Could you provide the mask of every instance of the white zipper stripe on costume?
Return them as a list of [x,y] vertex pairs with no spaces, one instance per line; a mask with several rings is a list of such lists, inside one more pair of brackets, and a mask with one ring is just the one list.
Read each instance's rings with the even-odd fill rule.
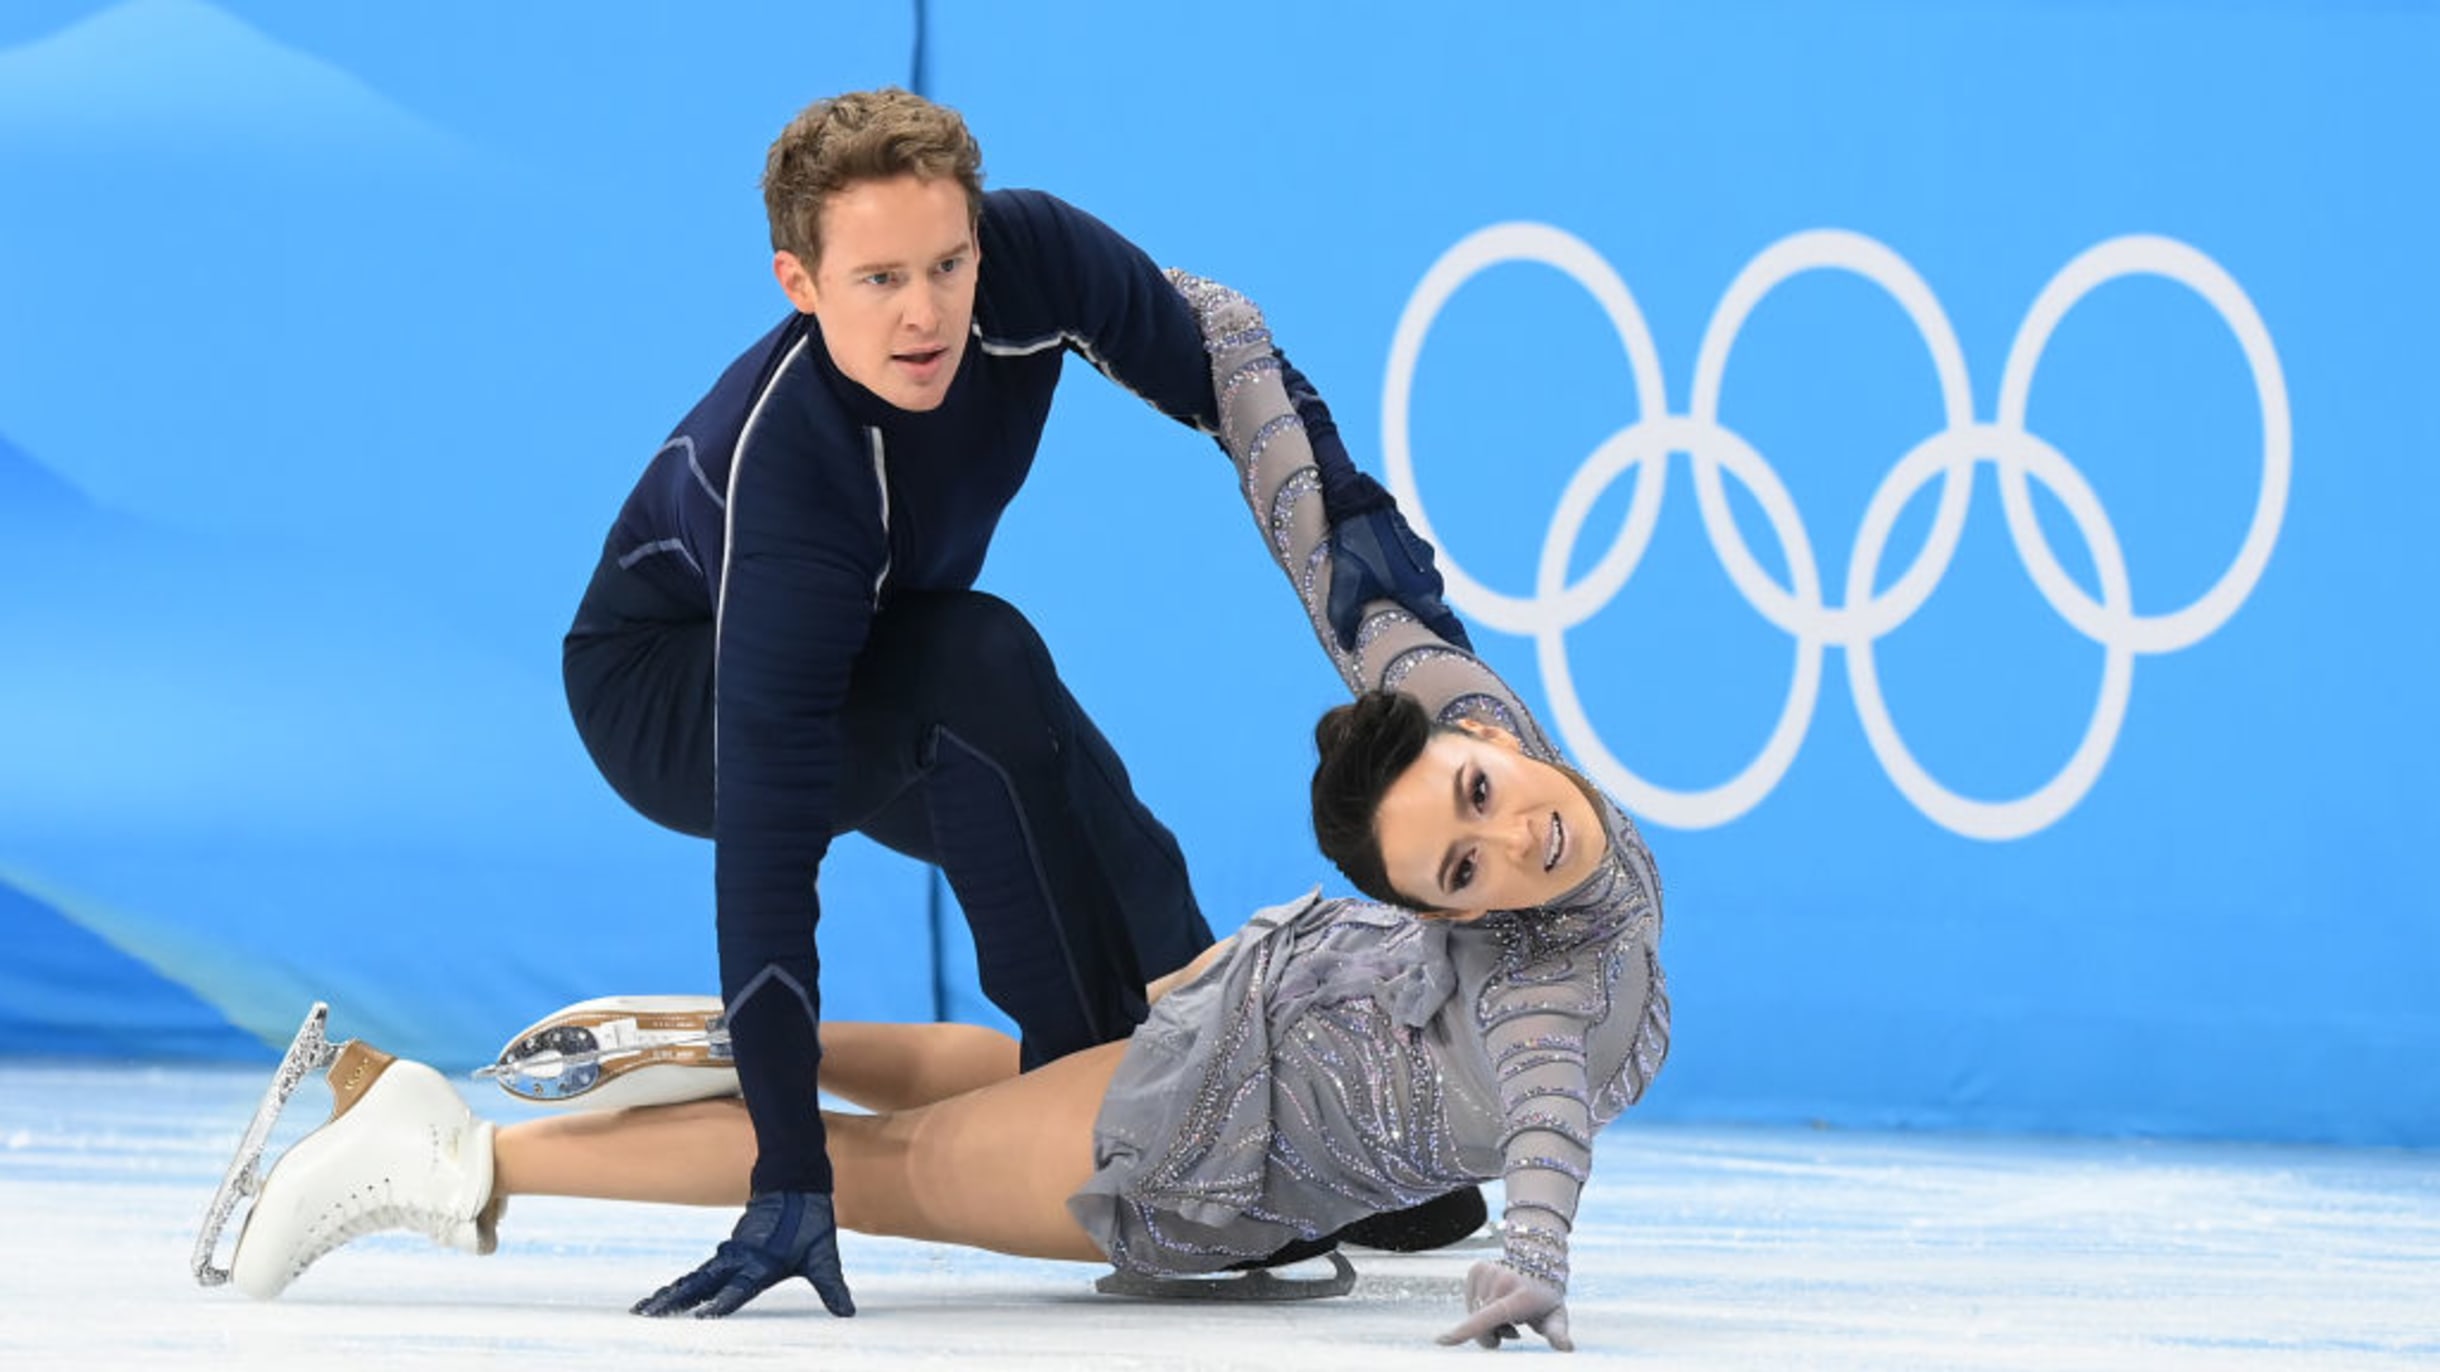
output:
[[977,345],[986,355],[998,357],[1013,357],[1028,356],[1055,349],[1072,341],[1069,335],[1061,334],[1030,343],[1002,343],[977,334]]
[[1095,369],[1116,380],[1089,340],[1077,333],[1066,331],[1029,342],[1003,342],[984,336],[977,327],[975,334],[978,346],[987,355],[998,357],[1017,357],[1034,355],[1063,346],[1072,346]]
[[880,523],[884,541],[884,557],[882,567],[874,582],[873,593],[877,606],[880,593],[892,566],[889,548],[890,528],[890,500],[883,437],[878,427],[868,426],[867,431],[879,500]]
[[1024,357],[1066,346],[1073,347],[1084,360],[1102,375],[1149,405],[1154,402],[1116,374],[1087,338],[1070,330],[1028,342],[1002,342],[983,335],[979,322],[971,328],[978,347],[987,355],[995,357]]
[[721,584],[715,607],[715,682],[713,722],[715,782],[718,768],[719,712],[717,706],[717,664],[720,660],[725,622],[725,605],[731,582],[730,574],[736,544],[734,526],[736,516],[735,493],[739,475],[745,463],[750,441],[764,407],[789,370],[804,352],[810,336],[799,340],[787,354],[751,408],[732,454],[724,510],[724,540]]

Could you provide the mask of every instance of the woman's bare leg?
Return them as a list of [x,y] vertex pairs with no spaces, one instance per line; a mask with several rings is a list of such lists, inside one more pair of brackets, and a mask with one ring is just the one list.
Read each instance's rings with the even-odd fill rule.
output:
[[[550,1194],[708,1205],[742,1204],[755,1149],[742,1102],[733,1098],[597,1114],[581,1113],[507,1126],[495,1135],[495,1186],[500,1194]],[[1017,1075],[1018,1049],[1015,1039],[986,1027],[957,1024],[884,1024],[841,1021],[821,1025],[820,1087],[867,1109],[889,1112],[930,1104]]]
[[[1027,1256],[1097,1261],[1103,1257],[1066,1210],[1065,1200],[1092,1175],[1092,1124],[1126,1045],[1108,1044],[1058,1060],[1035,1071],[914,1109],[877,1115],[825,1114],[839,1223],[852,1230],[957,1243]],[[733,1098],[588,1115],[566,1115],[504,1127],[495,1135],[495,1192],[726,1206],[745,1204],[756,1146],[743,1102]]]
[[712,1206],[742,1206],[750,1196],[748,1181],[757,1152],[752,1126],[741,1098],[727,1098],[595,1113],[571,1113],[499,1127],[494,1136],[494,1191],[497,1196],[552,1195]]
[[819,1070],[820,1089],[869,1110],[885,1112],[906,1110],[958,1095],[1018,1075],[1020,1050],[1015,1038],[987,1027],[954,1023],[873,1023],[826,1021],[818,1029],[822,1058]]
[[[1014,1038],[987,1027],[954,1023],[894,1023],[826,1022],[818,1028],[823,1055],[819,1073],[821,1089],[873,1112],[901,1111],[947,1099],[1019,1074],[1019,1044]],[[1215,943],[1183,967],[1146,985],[1147,1003],[1155,1003],[1229,952],[1234,937]]]
[[1148,1003],[1156,1003],[1177,987],[1199,975],[1214,962],[1225,956],[1235,941],[1235,935],[1218,941],[1191,960],[1187,965],[1148,984],[1146,989]]
[[1097,1262],[1107,1259],[1067,1211],[1066,1200],[1090,1178],[1094,1169],[1092,1126],[1127,1045],[1115,1042],[1075,1053],[1013,1078],[915,1110],[887,1115],[829,1117],[839,1222],[853,1230],[981,1247],[1015,1255]]

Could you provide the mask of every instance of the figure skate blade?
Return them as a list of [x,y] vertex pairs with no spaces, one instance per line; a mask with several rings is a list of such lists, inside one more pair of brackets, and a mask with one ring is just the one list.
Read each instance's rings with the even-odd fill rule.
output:
[[573,1004],[527,1028],[509,1041],[493,1064],[475,1071],[515,1098],[533,1103],[590,1111],[667,1104],[739,1094],[720,999],[709,996],[632,996],[599,998]]
[[199,1284],[208,1287],[227,1283],[230,1269],[216,1261],[218,1242],[239,1201],[255,1194],[264,1182],[260,1160],[272,1131],[290,1098],[307,1077],[326,1070],[335,1061],[344,1045],[331,1045],[326,1036],[328,1006],[316,1001],[296,1033],[239,1144],[219,1188],[208,1207],[192,1257],[192,1270]]
[[1329,1275],[1309,1277],[1282,1276],[1272,1269],[1217,1273],[1207,1276],[1162,1276],[1121,1271],[1106,1274],[1096,1281],[1096,1290],[1101,1294],[1162,1301],[1233,1301],[1270,1302],[1321,1299],[1348,1295],[1355,1285],[1357,1272],[1345,1256],[1334,1250],[1324,1254],[1333,1268]]

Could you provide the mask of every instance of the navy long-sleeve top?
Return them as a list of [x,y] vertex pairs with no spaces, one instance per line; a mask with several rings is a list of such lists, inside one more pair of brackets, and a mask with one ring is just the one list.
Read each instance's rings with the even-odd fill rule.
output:
[[[794,315],[746,350],[676,428],[624,505],[608,541],[617,558],[716,621],[716,892],[720,974],[737,1064],[759,1144],[754,1190],[830,1190],[831,1176],[814,1089],[819,1015],[816,876],[832,836],[841,748],[836,721],[873,615],[896,588],[965,589],[979,574],[994,527],[1031,466],[1066,352],[1073,351],[1174,419],[1214,433],[1218,419],[1203,335],[1187,302],[1145,254],[1093,217],[1044,193],[1008,190],[984,196],[972,339],[941,406],[918,414],[893,407],[836,369],[812,315]],[[1300,376],[1290,380],[1328,485],[1353,475],[1326,411]]]

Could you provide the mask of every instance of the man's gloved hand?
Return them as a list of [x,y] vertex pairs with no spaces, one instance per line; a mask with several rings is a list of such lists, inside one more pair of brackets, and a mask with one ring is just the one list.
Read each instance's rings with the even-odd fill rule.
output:
[[1443,600],[1443,582],[1434,565],[1432,548],[1412,532],[1389,493],[1370,476],[1359,473],[1352,482],[1326,496],[1333,578],[1326,611],[1334,634],[1343,650],[1354,650],[1365,603],[1387,598],[1405,608],[1441,639],[1470,652],[1472,645],[1462,625]]
[[1471,1339],[1484,1347],[1496,1349],[1505,1339],[1521,1339],[1518,1325],[1530,1327],[1558,1351],[1573,1352],[1563,1294],[1558,1288],[1498,1263],[1478,1262],[1469,1270],[1466,1287],[1469,1317],[1436,1340],[1442,1345],[1455,1345]]
[[832,1315],[844,1317],[856,1313],[840,1267],[832,1196],[817,1192],[770,1192],[754,1196],[728,1239],[707,1262],[635,1304],[633,1313],[657,1317],[690,1311],[699,1318],[724,1317],[789,1276],[801,1275],[811,1282]]

